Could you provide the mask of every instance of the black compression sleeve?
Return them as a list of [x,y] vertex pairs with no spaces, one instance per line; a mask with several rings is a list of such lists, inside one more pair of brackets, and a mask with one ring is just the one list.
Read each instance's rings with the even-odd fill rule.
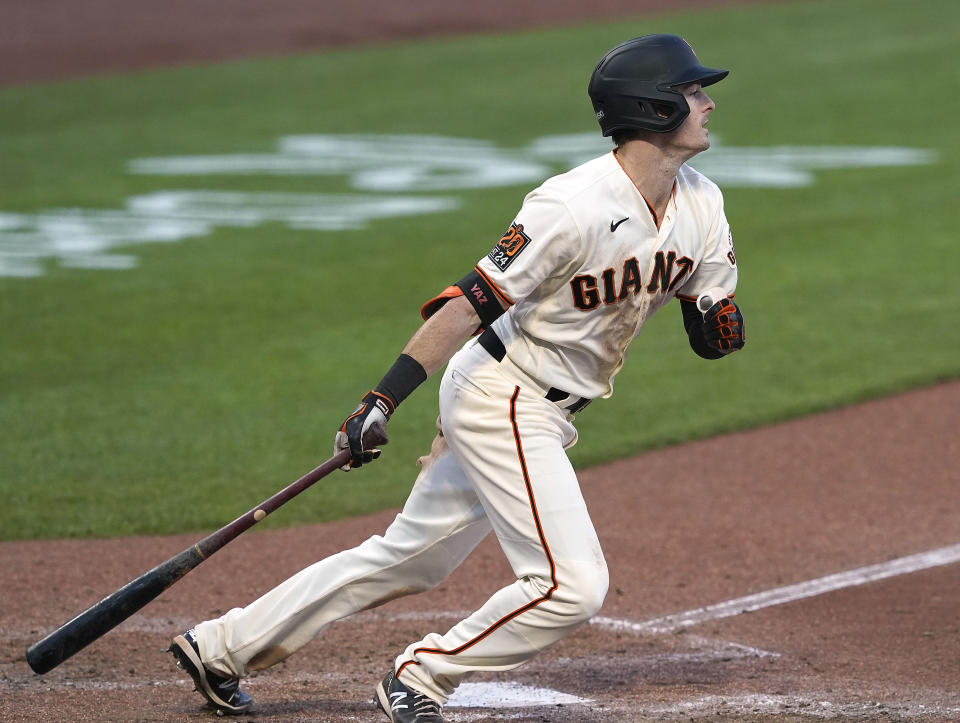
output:
[[699,356],[706,359],[719,359],[724,355],[708,346],[704,333],[703,316],[697,307],[696,302],[680,299],[684,326],[687,332],[689,344],[695,353]]
[[495,291],[485,279],[474,269],[455,284],[462,291],[477,313],[481,321],[481,326],[485,329],[505,312],[498,299]]
[[391,368],[376,387],[376,391],[389,397],[396,407],[418,386],[428,378],[424,367],[412,357],[406,354],[401,354]]

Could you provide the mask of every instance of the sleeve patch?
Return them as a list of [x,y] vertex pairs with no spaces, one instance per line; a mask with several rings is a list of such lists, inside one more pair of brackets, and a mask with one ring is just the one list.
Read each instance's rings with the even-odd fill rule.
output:
[[514,223],[501,238],[488,256],[494,265],[502,271],[505,271],[522,250],[530,243],[531,239],[524,231],[523,225]]

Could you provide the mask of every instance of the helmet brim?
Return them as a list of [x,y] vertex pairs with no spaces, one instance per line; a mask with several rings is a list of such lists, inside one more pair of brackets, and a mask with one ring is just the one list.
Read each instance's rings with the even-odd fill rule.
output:
[[672,79],[670,83],[664,86],[672,88],[691,83],[698,82],[704,87],[714,84],[725,78],[729,74],[728,70],[708,68],[701,66],[696,66],[684,72],[678,79]]

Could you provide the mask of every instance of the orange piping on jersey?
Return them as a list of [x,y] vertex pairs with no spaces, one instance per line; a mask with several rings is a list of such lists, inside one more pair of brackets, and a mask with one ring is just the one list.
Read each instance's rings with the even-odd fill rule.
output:
[[639,189],[638,191],[645,202],[658,230],[660,229],[661,222],[654,208]]
[[[550,599],[559,586],[556,576],[556,565],[545,538],[525,460],[516,419],[516,401],[521,388],[517,386],[510,400],[510,418],[520,466],[539,539],[550,566],[551,588],[540,597],[504,616],[477,636],[454,649],[449,651],[436,648],[418,648],[413,651],[413,655],[428,654],[457,655],[478,643],[508,622],[525,612]],[[421,665],[418,661],[410,660],[402,664],[395,673],[398,678],[406,667],[412,664]]]
[[474,268],[481,277],[486,281],[497,296],[508,306],[512,306],[514,303],[510,297],[506,295],[488,275],[478,265]]
[[[645,203],[655,223],[657,229],[659,230],[661,225],[661,220],[652,204],[647,200],[643,193],[626,171],[621,162],[616,152],[615,148],[613,152],[615,158],[623,171],[631,181]],[[671,199],[675,199],[677,184],[675,179],[671,191]]]
[[[698,298],[697,296],[690,296],[682,294],[678,293],[675,293],[676,298],[680,299],[685,301],[696,302]],[[736,295],[733,293],[728,294],[726,298],[731,299]]]
[[449,300],[463,295],[463,291],[458,286],[449,286],[438,295],[432,298],[423,304],[420,311],[423,319],[426,320],[440,309]]

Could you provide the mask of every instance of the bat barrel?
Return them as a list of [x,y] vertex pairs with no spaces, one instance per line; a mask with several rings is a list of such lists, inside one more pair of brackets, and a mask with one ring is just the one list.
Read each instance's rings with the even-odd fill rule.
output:
[[26,658],[32,670],[39,674],[44,674],[134,614],[202,561],[202,557],[195,547],[191,547],[137,578],[91,607],[28,648]]
[[[334,470],[347,463],[350,457],[349,451],[343,450],[298,480],[234,521],[201,540],[191,547],[135,579],[61,626],[27,649],[26,660],[35,673],[44,674],[125,620],[158,596],[196,566],[276,509]],[[363,438],[367,448],[388,442],[383,426],[374,425]]]

